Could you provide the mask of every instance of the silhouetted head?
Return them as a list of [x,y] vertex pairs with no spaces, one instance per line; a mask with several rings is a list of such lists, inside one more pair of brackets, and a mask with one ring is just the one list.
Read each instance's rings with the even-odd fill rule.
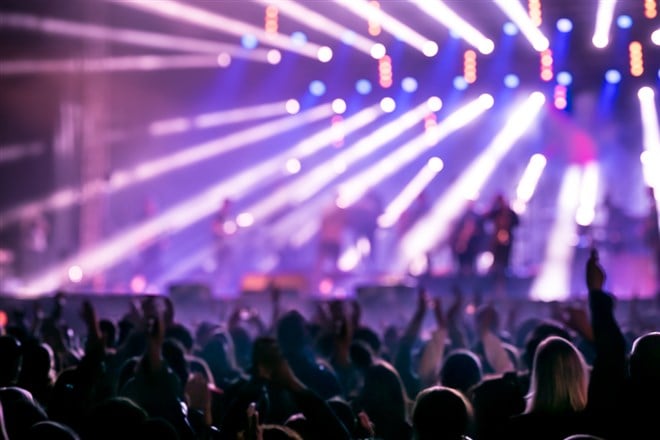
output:
[[482,366],[478,357],[469,350],[459,349],[450,353],[444,361],[440,373],[440,381],[443,386],[452,388],[460,391],[466,394],[471,387],[479,383],[482,378]]
[[645,389],[650,392],[658,392],[660,389],[660,332],[652,332],[644,335],[634,341],[630,359],[630,376],[633,382],[638,388]]
[[528,336],[526,342],[523,356],[523,360],[528,369],[531,369],[536,350],[539,344],[547,338],[551,336],[557,336],[570,341],[571,338],[568,332],[559,324],[552,321],[543,321],[534,328]]
[[26,440],[79,440],[79,437],[75,431],[68,427],[59,423],[51,421],[44,421],[35,424],[29,429]]
[[188,379],[189,371],[187,361],[185,357],[185,349],[179,341],[174,339],[166,339],[163,344],[162,349],[162,355],[168,365],[177,376],[182,387],[184,386]]
[[215,333],[207,342],[198,355],[205,360],[213,375],[215,381],[220,387],[224,382],[227,377],[236,374],[237,368],[234,353],[233,342],[229,333],[220,331]]
[[2,406],[6,430],[10,439],[19,439],[24,438],[32,425],[39,422],[47,420],[47,416],[45,412],[35,401],[31,393],[23,388],[15,387],[0,388],[0,402]]
[[194,343],[192,335],[188,328],[181,324],[173,324],[166,329],[165,337],[174,339],[180,342],[187,353],[191,351]]
[[308,334],[304,317],[299,312],[294,310],[289,312],[282,316],[277,325],[277,339],[281,348],[284,353],[292,353],[297,352],[305,348],[308,344]]
[[421,391],[418,395],[413,408],[412,416],[414,440],[433,440],[438,439],[459,440],[470,432],[473,417],[471,405],[463,395],[455,390],[439,386],[434,386]]
[[21,345],[15,337],[8,335],[0,336],[0,387],[8,386],[16,384],[21,367],[22,359],[22,354]]
[[384,361],[380,361],[365,370],[364,377],[364,384],[360,396],[360,400],[367,414],[375,420],[379,416],[389,415],[403,419],[407,418],[407,412],[406,408],[407,400],[407,396],[400,377],[392,365]]
[[99,322],[99,327],[106,347],[111,348],[116,347],[117,339],[117,328],[114,323],[110,320],[106,319],[101,319]]
[[131,400],[127,398],[118,397],[109,399],[93,407],[85,421],[84,438],[88,439],[103,440],[112,440],[128,438],[134,438],[141,426],[147,419],[147,412]]

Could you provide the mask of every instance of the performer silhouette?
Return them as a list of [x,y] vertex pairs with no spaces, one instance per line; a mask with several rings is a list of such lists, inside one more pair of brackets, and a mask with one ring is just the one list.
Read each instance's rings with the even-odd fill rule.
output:
[[493,227],[493,233],[491,243],[491,251],[493,255],[493,264],[491,268],[491,273],[499,277],[504,277],[509,271],[511,252],[514,240],[514,230],[519,224],[519,217],[509,206],[504,196],[500,194],[496,196],[493,206],[486,216],[487,221],[489,221]]

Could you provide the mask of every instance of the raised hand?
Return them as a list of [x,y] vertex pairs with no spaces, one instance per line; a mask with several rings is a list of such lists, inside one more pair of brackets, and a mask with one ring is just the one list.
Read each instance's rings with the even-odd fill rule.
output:
[[597,249],[592,249],[591,254],[586,264],[586,285],[589,290],[602,290],[606,279],[606,275],[604,270],[599,262],[599,257]]

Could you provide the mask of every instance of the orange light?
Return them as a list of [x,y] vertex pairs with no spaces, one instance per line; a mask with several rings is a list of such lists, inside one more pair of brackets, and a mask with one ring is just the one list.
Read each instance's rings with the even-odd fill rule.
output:
[[640,77],[644,73],[643,50],[641,43],[637,41],[634,41],[629,44],[630,68],[630,72],[632,76],[636,77]]
[[393,74],[391,60],[391,56],[386,55],[378,60],[379,84],[384,88],[388,88],[392,86],[393,82]]
[[553,58],[551,49],[547,49],[541,52],[541,70],[540,75],[542,80],[547,82],[553,79],[554,75],[553,68]]
[[541,0],[529,0],[528,5],[529,15],[531,20],[536,27],[539,27],[542,23],[542,17]]
[[476,52],[472,50],[467,50],[464,54],[464,78],[467,84],[472,84],[476,81],[477,77],[477,69]]
[[278,31],[278,23],[279,11],[277,7],[271,5],[266,8],[265,15],[265,31],[270,34],[276,34]]
[[649,19],[653,19],[657,17],[657,4],[656,0],[645,0],[644,3],[644,13],[645,17]]
[[562,110],[566,109],[567,105],[567,90],[566,86],[560,85],[556,85],[554,89],[554,104],[557,109]]

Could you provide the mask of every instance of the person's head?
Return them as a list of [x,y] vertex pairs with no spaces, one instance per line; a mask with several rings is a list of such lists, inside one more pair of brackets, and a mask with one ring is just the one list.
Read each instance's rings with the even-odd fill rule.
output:
[[553,321],[546,320],[537,324],[528,335],[526,341],[523,356],[523,360],[527,368],[531,369],[537,348],[541,342],[551,336],[557,336],[570,341],[570,335],[561,325]]
[[583,410],[587,404],[588,372],[586,364],[582,356],[573,344],[565,339],[553,336],[546,339],[538,346],[534,359],[531,377],[530,390],[527,411],[532,412],[538,411],[549,412],[570,412]]
[[107,348],[115,348],[117,341],[117,328],[111,320],[107,319],[101,319],[99,322],[99,326],[104,343]]
[[146,411],[131,400],[123,397],[119,397],[109,399],[93,407],[90,412],[85,421],[84,434],[84,438],[93,439],[104,440],[128,438],[134,437],[148,417]]
[[185,356],[185,350],[181,343],[177,340],[168,338],[163,342],[162,351],[163,358],[164,358],[168,365],[177,376],[182,387],[184,386],[187,381],[189,373],[188,365]]
[[34,424],[29,430],[26,439],[29,440],[79,440],[79,436],[70,428],[57,422],[49,421],[44,421]]
[[638,389],[645,389],[650,392],[657,392],[660,388],[660,332],[652,332],[644,335],[635,340],[632,349],[629,364],[630,376],[632,381]]
[[230,335],[226,332],[218,331],[211,336],[199,354],[200,357],[205,360],[213,375],[216,383],[220,384],[224,383],[224,379],[233,374],[237,371],[237,367],[234,354],[233,342]]
[[421,391],[417,397],[412,411],[413,439],[418,440],[432,440],[437,439],[458,440],[470,433],[473,415],[470,403],[461,393],[449,388],[438,386],[434,386]]
[[13,385],[16,383],[21,368],[22,360],[22,352],[20,342],[12,336],[8,335],[0,336],[0,359],[2,360],[0,363],[0,387]]
[[444,361],[440,373],[440,382],[443,386],[452,388],[460,391],[466,394],[471,387],[479,383],[482,378],[482,366],[480,360],[475,354],[468,350],[463,349],[459,349],[450,353]]
[[308,332],[306,326],[306,322],[303,316],[299,312],[294,310],[287,313],[281,317],[277,325],[277,340],[284,353],[291,353],[296,352],[305,347],[309,343]]
[[174,339],[180,342],[186,353],[190,353],[193,347],[194,343],[193,337],[191,333],[184,325],[180,324],[173,324],[167,328],[165,333],[165,337]]
[[407,419],[407,396],[401,378],[393,366],[386,362],[380,361],[365,370],[364,377],[364,384],[361,392],[360,399],[367,414],[375,420],[380,415],[386,414],[403,419]]
[[11,387],[0,388],[0,401],[2,408],[5,424],[6,431],[10,439],[19,438],[24,438],[31,426],[39,422],[47,420],[47,416],[44,410],[35,401],[31,393],[23,388],[11,386]]
[[32,341],[23,345],[23,362],[19,378],[19,383],[29,386],[41,385],[54,382],[54,355],[52,349],[45,343],[40,344],[36,341]]

